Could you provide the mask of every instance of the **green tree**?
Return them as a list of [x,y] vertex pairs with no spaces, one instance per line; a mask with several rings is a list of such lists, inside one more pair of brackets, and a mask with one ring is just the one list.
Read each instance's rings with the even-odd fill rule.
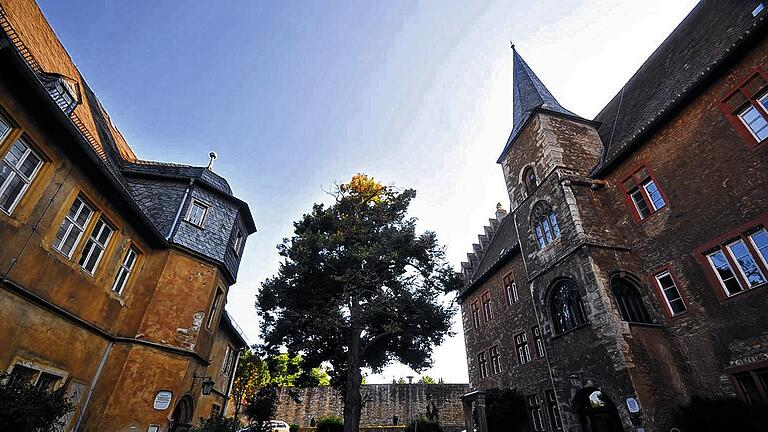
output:
[[444,301],[442,295],[460,287],[459,278],[445,260],[444,252],[433,232],[416,233],[416,219],[407,217],[407,210],[416,193],[413,189],[399,191],[393,187],[385,187],[364,175],[356,175],[350,183],[338,186],[334,192],[335,202],[331,205],[315,204],[311,212],[294,224],[294,235],[277,247],[283,260],[276,276],[264,281],[256,304],[263,317],[262,332],[267,347],[286,346],[290,352],[302,353],[308,366],[315,367],[325,361],[332,365],[331,382],[344,390],[344,431],[358,432],[361,407],[361,367],[368,367],[378,372],[392,360],[397,360],[418,371],[430,366],[433,346],[440,343],[449,332],[454,305]]
[[22,380],[13,381],[7,374],[0,372],[0,430],[19,432],[41,432],[55,430],[62,425],[66,415],[74,409],[71,403],[66,396],[64,387],[51,390],[39,387],[35,387]]
[[425,375],[420,378],[419,383],[426,384],[435,384],[437,383],[435,379],[430,376],[426,375]]

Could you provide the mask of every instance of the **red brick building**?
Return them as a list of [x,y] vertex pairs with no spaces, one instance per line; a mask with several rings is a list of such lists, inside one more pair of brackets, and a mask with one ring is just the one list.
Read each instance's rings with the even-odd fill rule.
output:
[[563,108],[516,51],[514,52],[514,127],[499,158],[507,184],[511,209],[508,215],[501,207],[461,268],[468,282],[460,297],[472,388],[516,388],[527,398],[532,431],[667,431],[677,425],[676,410],[696,395],[711,397],[737,396],[752,404],[768,399],[768,123],[768,46],[763,5],[757,1],[701,1],[592,121]]

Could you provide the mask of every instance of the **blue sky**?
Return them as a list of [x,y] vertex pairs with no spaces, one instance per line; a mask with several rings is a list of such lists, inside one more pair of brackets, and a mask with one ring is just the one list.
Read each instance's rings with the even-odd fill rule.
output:
[[[44,13],[131,146],[141,158],[204,165],[211,149],[220,154],[213,169],[228,179],[237,195],[249,203],[260,231],[248,240],[238,283],[232,288],[227,307],[254,343],[258,337],[258,321],[252,304],[261,281],[277,271],[276,243],[291,233],[292,223],[316,202],[328,200],[323,190],[362,171],[384,182],[417,189],[418,196],[411,209],[423,229],[435,230],[457,268],[499,201],[508,206],[501,169],[494,163],[511,129],[511,41],[562,104],[583,117],[592,118],[696,3],[692,0],[625,2],[602,0],[493,1],[272,1],[181,2],[169,1],[39,0]],[[426,373],[450,382],[467,382],[466,359],[459,320],[455,335],[436,351],[436,365]],[[368,382],[385,382],[412,372],[395,364]]]

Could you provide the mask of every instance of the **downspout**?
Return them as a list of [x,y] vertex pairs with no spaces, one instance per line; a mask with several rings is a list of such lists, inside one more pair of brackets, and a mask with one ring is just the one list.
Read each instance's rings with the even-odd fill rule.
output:
[[170,241],[170,239],[177,225],[180,218],[181,213],[186,202],[191,188],[194,182],[194,178],[190,178],[189,183],[184,193],[184,195],[175,216],[174,220],[166,237],[166,241]]
[[[558,406],[558,414],[560,417],[561,426],[565,424],[563,421],[562,410],[559,409],[559,404],[557,392],[555,390],[555,386],[553,373],[547,350],[546,344],[542,343],[544,353],[544,357],[547,367],[548,373],[555,398],[555,402]],[[543,340],[543,328],[540,319],[540,314],[537,308],[537,302],[534,291],[533,283],[529,283],[529,289],[538,327]],[[516,213],[512,213],[513,221],[515,225],[516,229],[515,229],[523,263],[526,274],[527,279],[529,275],[526,258],[521,240],[517,222]],[[546,403],[546,394],[544,403]]]
[[98,367],[91,382],[86,399],[81,408],[79,416],[74,428],[73,427],[73,431],[78,431],[82,421],[85,413],[90,401],[103,369],[105,365],[113,347],[114,343],[110,341],[107,346],[101,359]]
[[226,409],[234,383],[235,378],[237,369],[239,364],[240,357],[244,350],[244,348],[240,348],[237,353],[237,357],[231,372],[231,376],[227,388],[224,402],[222,408],[222,415],[226,416]]

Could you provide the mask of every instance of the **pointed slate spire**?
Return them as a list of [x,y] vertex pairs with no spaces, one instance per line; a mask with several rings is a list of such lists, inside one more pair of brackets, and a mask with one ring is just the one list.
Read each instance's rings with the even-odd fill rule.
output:
[[[511,45],[513,52],[513,128],[505,147],[502,156],[506,153],[509,147],[535,110],[542,109],[577,118],[581,118],[563,107],[541,81],[516,50],[514,45]],[[501,161],[501,157],[497,162]]]

